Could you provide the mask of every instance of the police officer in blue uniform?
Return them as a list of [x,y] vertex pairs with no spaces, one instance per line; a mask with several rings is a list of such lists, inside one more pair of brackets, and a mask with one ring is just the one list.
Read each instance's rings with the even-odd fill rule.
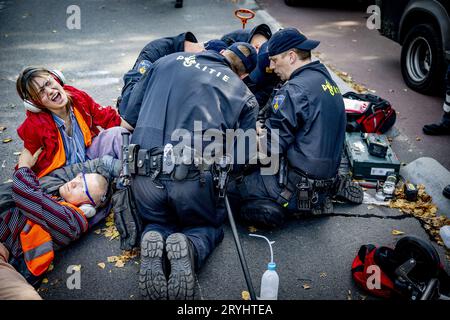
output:
[[118,99],[117,105],[120,114],[124,113],[128,103],[129,96],[134,86],[140,79],[145,72],[149,69],[152,64],[160,58],[176,52],[200,52],[204,50],[203,44],[199,43],[197,39],[193,33],[188,31],[175,36],[162,38],[151,41],[142,49],[138,56],[132,69],[125,74],[123,78],[124,82],[124,86],[122,89],[121,95]]
[[[238,184],[238,189],[244,201],[241,211],[242,217],[251,223],[266,227],[275,227],[282,224],[287,214],[302,211],[315,213],[332,212],[331,198],[336,181],[344,140],[346,121],[343,99],[339,90],[324,65],[318,61],[311,61],[311,50],[318,46],[319,42],[308,39],[295,28],[286,28],[275,33],[269,41],[268,48],[271,62],[270,66],[285,83],[278,91],[272,101],[270,113],[266,121],[267,139],[272,159],[279,159],[280,165],[277,174],[262,174],[260,170],[254,172],[244,178],[242,183]],[[279,142],[278,151],[270,143],[272,135],[277,135]]]
[[272,34],[270,27],[266,24],[261,24],[256,26],[252,30],[246,29],[239,29],[224,35],[221,39],[223,41],[229,46],[236,42],[245,42],[249,43],[254,46],[258,52],[262,44],[266,42],[271,38]]
[[[124,117],[135,127],[131,142],[140,146],[136,160],[137,168],[131,184],[136,201],[137,210],[146,226],[141,241],[141,266],[139,284],[142,295],[154,299],[192,299],[194,295],[194,272],[200,269],[209,255],[223,238],[222,226],[226,215],[217,198],[212,172],[201,164],[202,150],[198,150],[198,146],[209,146],[210,141],[202,135],[212,131],[220,135],[215,142],[222,139],[227,129],[255,129],[258,105],[254,96],[241,80],[256,66],[256,50],[247,43],[236,43],[220,54],[209,50],[200,54],[184,53],[171,54],[156,61],[137,84],[130,97],[129,104]],[[167,256],[170,267],[163,262]],[[182,142],[185,147],[175,150]],[[168,277],[164,270],[171,272]]]

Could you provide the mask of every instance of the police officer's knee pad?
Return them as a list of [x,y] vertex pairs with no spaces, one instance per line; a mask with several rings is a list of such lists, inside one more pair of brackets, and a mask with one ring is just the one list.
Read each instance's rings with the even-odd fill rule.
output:
[[248,223],[259,227],[266,228],[275,228],[281,226],[284,222],[285,217],[286,213],[284,209],[277,203],[273,201],[266,199],[260,199],[256,200],[249,200],[245,202],[240,211],[240,215],[243,220]]

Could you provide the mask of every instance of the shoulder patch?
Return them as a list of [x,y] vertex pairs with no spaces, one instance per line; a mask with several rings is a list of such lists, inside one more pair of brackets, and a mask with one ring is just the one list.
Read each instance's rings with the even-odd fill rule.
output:
[[145,74],[152,64],[150,61],[146,60],[141,60],[138,66],[138,70],[142,75]]
[[276,95],[273,99],[272,103],[272,107],[275,113],[276,112],[277,112],[279,108],[280,108],[285,99],[285,95]]

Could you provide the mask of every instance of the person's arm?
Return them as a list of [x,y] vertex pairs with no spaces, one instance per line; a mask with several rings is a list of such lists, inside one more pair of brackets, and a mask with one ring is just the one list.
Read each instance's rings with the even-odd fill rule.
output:
[[146,89],[153,73],[154,65],[152,65],[149,69],[143,76],[139,82],[135,85],[133,90],[130,95],[125,113],[123,116],[123,118],[127,123],[133,127],[135,127],[137,122],[140,111],[142,104],[142,102],[146,92]]
[[38,155],[39,151],[32,155],[29,151],[25,149],[19,158],[18,170],[13,175],[12,195],[16,205],[27,218],[33,222],[40,225],[43,229],[50,233],[53,241],[60,246],[64,246],[79,238],[81,234],[87,230],[88,226],[86,218],[78,211],[68,206],[62,205],[48,195],[44,193],[35,174],[30,168]]

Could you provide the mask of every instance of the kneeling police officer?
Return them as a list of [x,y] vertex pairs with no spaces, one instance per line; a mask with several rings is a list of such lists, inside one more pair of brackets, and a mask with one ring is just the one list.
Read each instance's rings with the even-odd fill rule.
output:
[[[245,177],[237,187],[240,195],[244,200],[241,210],[242,218],[253,224],[265,227],[276,227],[282,224],[287,212],[332,213],[331,197],[335,195],[338,182],[338,172],[344,140],[346,121],[344,103],[339,89],[324,65],[318,61],[311,61],[311,50],[318,46],[319,42],[308,39],[295,28],[286,28],[275,33],[269,41],[268,48],[270,59],[270,66],[282,81],[286,81],[273,98],[269,115],[265,122],[269,149],[272,159],[280,157],[280,169],[278,174],[264,175],[258,170]],[[277,152],[270,144],[272,134],[279,137],[279,147]]]
[[[206,131],[213,130],[223,138],[227,129],[255,130],[258,107],[255,97],[241,80],[256,66],[256,50],[248,43],[235,43],[220,54],[212,51],[197,54],[187,53],[175,53],[159,59],[148,70],[131,94],[125,117],[135,128],[130,147],[131,161],[130,170],[133,175],[131,185],[136,201],[137,210],[145,226],[141,242],[141,265],[139,283],[141,295],[153,299],[192,299],[194,295],[194,273],[202,267],[206,259],[223,238],[222,225],[227,215],[218,201],[214,177],[210,166],[202,160],[202,150],[198,150],[198,146],[206,146],[205,139],[201,137]],[[178,142],[182,136],[183,148]],[[195,141],[189,140],[193,135]]]

